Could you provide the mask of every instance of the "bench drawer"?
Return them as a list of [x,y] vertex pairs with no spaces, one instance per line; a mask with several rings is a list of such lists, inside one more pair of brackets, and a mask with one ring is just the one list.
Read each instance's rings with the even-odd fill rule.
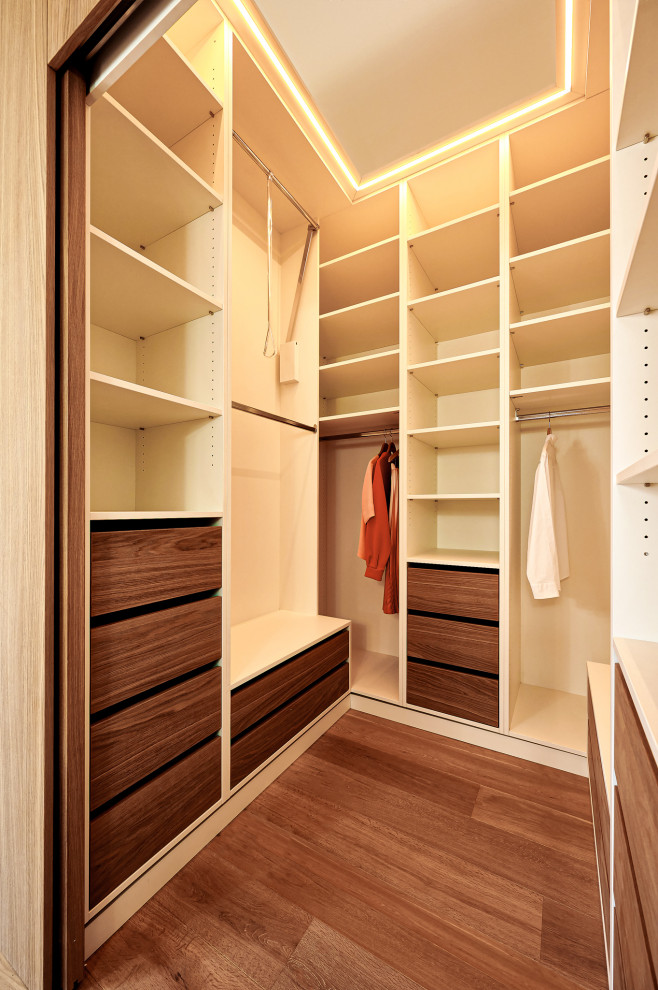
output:
[[481,723],[494,726],[498,726],[498,679],[454,670],[448,670],[432,664],[420,663],[409,660],[408,664],[407,685],[407,700],[410,704]]
[[499,670],[498,649],[498,627],[445,619],[437,617],[409,614],[407,623],[408,643],[408,655],[412,657],[485,672],[497,675]]
[[443,568],[408,565],[408,609],[426,611],[477,619],[498,620],[499,577],[497,571],[451,570]]

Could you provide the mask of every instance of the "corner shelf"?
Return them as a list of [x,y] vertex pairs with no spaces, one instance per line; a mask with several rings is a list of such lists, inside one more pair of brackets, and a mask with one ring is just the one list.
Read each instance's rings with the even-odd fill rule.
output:
[[512,281],[521,312],[538,314],[592,300],[600,300],[610,296],[609,252],[610,232],[606,230],[545,249],[516,256],[510,259]]
[[106,329],[136,340],[219,311],[223,307],[211,297],[96,228],[91,227],[91,322]]
[[320,352],[335,359],[341,356],[358,354],[386,346],[397,347],[399,339],[399,291],[325,314],[320,317]]
[[649,193],[645,203],[644,213],[633,245],[620,290],[616,316],[621,317],[642,313],[646,308],[658,309],[658,291],[655,275],[658,246],[658,157],[653,165],[649,185]]
[[497,276],[440,293],[415,299],[409,303],[409,312],[415,316],[436,342],[463,337],[499,329],[500,319],[500,280]]
[[443,449],[476,446],[495,445],[499,443],[500,435],[500,426],[498,422],[485,422],[452,426],[429,428],[408,431],[408,436],[430,447]]
[[610,352],[610,303],[605,303],[511,324],[510,329],[517,356],[521,364],[528,366],[574,359]]
[[169,148],[194,129],[222,111],[222,103],[207,85],[189,61],[165,34],[110,88],[110,95]]
[[658,34],[658,10],[654,3],[636,0],[632,35],[627,66],[627,71],[616,143],[617,151],[642,141],[644,134],[648,132],[655,135],[658,130],[658,80],[655,69],[655,39]]
[[91,110],[91,155],[90,172],[92,224],[136,250],[141,246],[147,246],[221,205],[223,200],[213,189],[106,93]]
[[175,396],[93,372],[90,375],[90,394],[91,422],[135,430],[200,420],[214,419],[221,415],[220,409],[185,400]]
[[463,356],[408,366],[409,373],[423,385],[436,395],[455,394],[487,389],[497,388],[499,384],[500,362],[500,349],[497,348]]
[[644,456],[620,472],[616,476],[616,484],[623,485],[633,485],[658,484],[658,450],[654,449]]
[[320,437],[326,437],[340,435],[344,433],[353,433],[384,431],[390,428],[397,429],[399,422],[399,406],[360,411],[321,417],[319,421]]
[[321,397],[327,399],[397,389],[399,385],[399,349],[378,354],[357,358],[319,367],[319,385]]
[[449,290],[458,286],[489,279],[499,273],[499,236],[498,205],[428,230],[409,238],[408,244],[429,280],[437,291]]
[[358,648],[353,648],[351,652],[351,692],[384,701],[399,702],[399,657]]
[[530,388],[510,391],[510,398],[517,412],[522,415],[548,411],[555,412],[572,408],[607,405],[610,403],[610,378],[603,378]]
[[431,548],[409,556],[406,561],[411,564],[415,563],[432,564],[448,566],[484,567],[498,570],[500,566],[500,556],[498,551],[456,550],[436,548]]
[[320,267],[320,315],[327,315],[343,309],[399,291],[399,236],[394,236],[378,243],[324,263]]

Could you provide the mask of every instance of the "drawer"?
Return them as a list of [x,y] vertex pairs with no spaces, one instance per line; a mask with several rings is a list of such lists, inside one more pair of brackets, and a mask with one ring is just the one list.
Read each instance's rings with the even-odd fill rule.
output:
[[234,738],[332,670],[349,657],[349,635],[346,629],[251,681],[235,689],[231,696],[231,734]]
[[221,738],[214,738],[99,814],[90,824],[90,908],[97,904],[221,798]]
[[[619,944],[623,961],[624,976],[629,987],[640,988],[652,988],[654,984],[650,954],[645,935],[643,923],[643,915],[639,900],[634,870],[631,861],[623,815],[617,790],[615,796],[614,870],[614,888]],[[655,863],[646,864],[648,870],[655,870]]]
[[[610,814],[593,709],[588,684],[588,767],[594,831],[596,840],[596,851],[598,867],[599,881],[606,933],[610,932]],[[607,939],[609,943],[609,933]]]
[[430,664],[419,663],[409,660],[407,667],[407,700],[410,704],[481,723],[494,726],[498,726],[498,679],[490,677],[450,670]]
[[220,659],[222,654],[222,598],[213,597],[94,627],[90,631],[90,701],[92,714]]
[[231,786],[233,787],[263,763],[323,712],[333,703],[349,691],[349,663],[342,665],[236,739],[231,746]]
[[499,612],[498,593],[499,576],[497,571],[453,570],[443,568],[408,565],[408,609],[435,612],[478,619],[497,620]]
[[213,668],[92,724],[90,732],[90,808],[94,810],[221,729],[221,668]]
[[485,672],[497,675],[499,670],[498,627],[458,621],[429,616],[409,614],[407,624],[408,646],[408,655],[412,657]]
[[203,527],[91,532],[91,615],[95,616],[146,604],[220,588],[222,581],[221,553],[222,527]]

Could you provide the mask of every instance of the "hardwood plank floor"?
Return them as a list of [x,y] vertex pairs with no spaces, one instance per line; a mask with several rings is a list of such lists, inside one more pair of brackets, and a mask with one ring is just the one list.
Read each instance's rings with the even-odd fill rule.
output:
[[310,748],[90,959],[82,990],[208,990],[507,990],[603,990],[607,986],[587,780],[351,711]]

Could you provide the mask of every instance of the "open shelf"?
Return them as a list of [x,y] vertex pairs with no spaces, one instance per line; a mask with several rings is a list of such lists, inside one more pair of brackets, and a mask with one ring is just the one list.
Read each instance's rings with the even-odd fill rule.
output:
[[461,550],[434,548],[430,548],[408,557],[408,563],[421,563],[448,566],[484,567],[498,570],[500,564],[500,556],[498,551]]
[[409,304],[409,310],[428,332],[436,342],[463,337],[499,329],[500,286],[499,277],[495,277],[441,293],[416,299]]
[[518,414],[529,414],[548,411],[555,412],[566,409],[608,405],[610,401],[610,378],[564,383],[554,385],[514,390],[510,392],[510,398]]
[[472,446],[481,446],[498,444],[500,436],[500,428],[498,422],[486,422],[407,431],[408,436],[432,448],[458,448]]
[[454,394],[494,388],[498,387],[500,366],[500,348],[454,358],[410,366],[409,373],[424,386],[436,395]]
[[389,428],[397,429],[399,422],[399,406],[353,412],[323,417],[319,419],[320,436],[335,436],[353,432],[357,433],[375,431],[384,431]]
[[92,226],[91,231],[91,323],[136,340],[219,311],[222,306],[206,294]]
[[322,218],[322,235],[320,239],[320,260],[321,264],[331,261],[397,235],[399,227],[399,191],[396,185],[385,191],[356,203],[350,204],[347,208]]
[[140,511],[93,511],[89,513],[89,521],[116,521],[174,519],[190,519],[221,518],[223,514],[221,510],[201,512],[191,511],[179,511],[173,510],[151,511],[146,510]]
[[489,207],[499,199],[499,157],[498,142],[494,141],[488,144],[409,179],[408,225],[410,233],[415,234],[464,217]]
[[511,212],[513,231],[516,241],[516,253],[523,254],[582,237],[606,229],[610,226],[610,160],[607,156],[596,161],[515,191],[511,193]]
[[388,352],[354,359],[320,367],[319,376],[320,395],[325,399],[397,389],[399,385],[399,349]]
[[644,213],[631,252],[620,291],[617,312],[617,316],[621,317],[641,313],[647,308],[658,309],[658,280],[656,280],[656,260],[658,248],[658,156],[652,169],[649,185],[649,193],[646,199]]
[[611,707],[611,669],[609,664],[588,662],[587,666],[588,680],[596,728],[596,734],[598,742],[608,800],[610,804],[612,796],[612,784]]
[[179,398],[169,394],[97,373],[91,372],[90,377],[91,422],[128,429],[144,429],[218,417],[222,415],[219,409]]
[[432,497],[407,500],[408,525],[407,558],[412,562],[436,564],[440,563],[470,566],[498,566],[500,542],[500,499],[496,496],[477,495],[464,498],[449,496],[439,499]]
[[569,360],[610,352],[610,303],[605,303],[511,324],[510,332],[519,362],[527,366]]
[[510,733],[515,736],[536,741],[584,755],[587,749],[587,704],[585,696],[522,683],[520,686],[510,723]]
[[658,130],[658,82],[655,63],[655,40],[658,34],[658,10],[653,2],[642,0],[636,0],[625,84],[616,143],[617,151],[642,141],[645,133],[655,135]]
[[231,627],[231,688],[235,688],[349,626],[349,620],[282,610],[268,613]]
[[351,692],[386,701],[399,702],[399,657],[358,648],[353,648],[351,658]]
[[501,498],[500,493],[449,493],[445,494],[435,493],[433,494],[415,494],[407,496],[409,501],[454,501],[487,500],[497,500]]
[[91,223],[135,250],[141,246],[145,247],[221,205],[222,200],[213,189],[106,93],[93,108],[91,114],[91,152],[90,175],[91,199]]
[[550,248],[516,256],[510,260],[512,281],[521,314],[538,314],[592,300],[599,300],[609,297],[610,287],[609,247],[610,243],[610,231],[606,230]]
[[616,483],[622,485],[631,485],[658,484],[658,450],[654,449],[644,456],[620,472],[616,476]]
[[498,207],[494,206],[464,218],[440,226],[414,236],[409,241],[409,248],[434,290],[440,292],[494,277],[499,274],[499,236]]
[[146,128],[169,148],[197,127],[223,110],[221,102],[209,88],[190,62],[166,35],[157,40],[120,79],[110,89],[110,95]]
[[627,684],[635,702],[637,710],[645,730],[649,744],[653,751],[654,757],[658,762],[658,643],[648,641],[614,637],[614,645],[618,653]]
[[320,314],[325,315],[369,300],[399,292],[399,238],[395,236],[368,247],[320,265]]
[[325,359],[358,354],[384,347],[397,347],[399,340],[399,293],[395,292],[388,295],[351,306],[335,312],[325,314],[320,317],[320,351]]

